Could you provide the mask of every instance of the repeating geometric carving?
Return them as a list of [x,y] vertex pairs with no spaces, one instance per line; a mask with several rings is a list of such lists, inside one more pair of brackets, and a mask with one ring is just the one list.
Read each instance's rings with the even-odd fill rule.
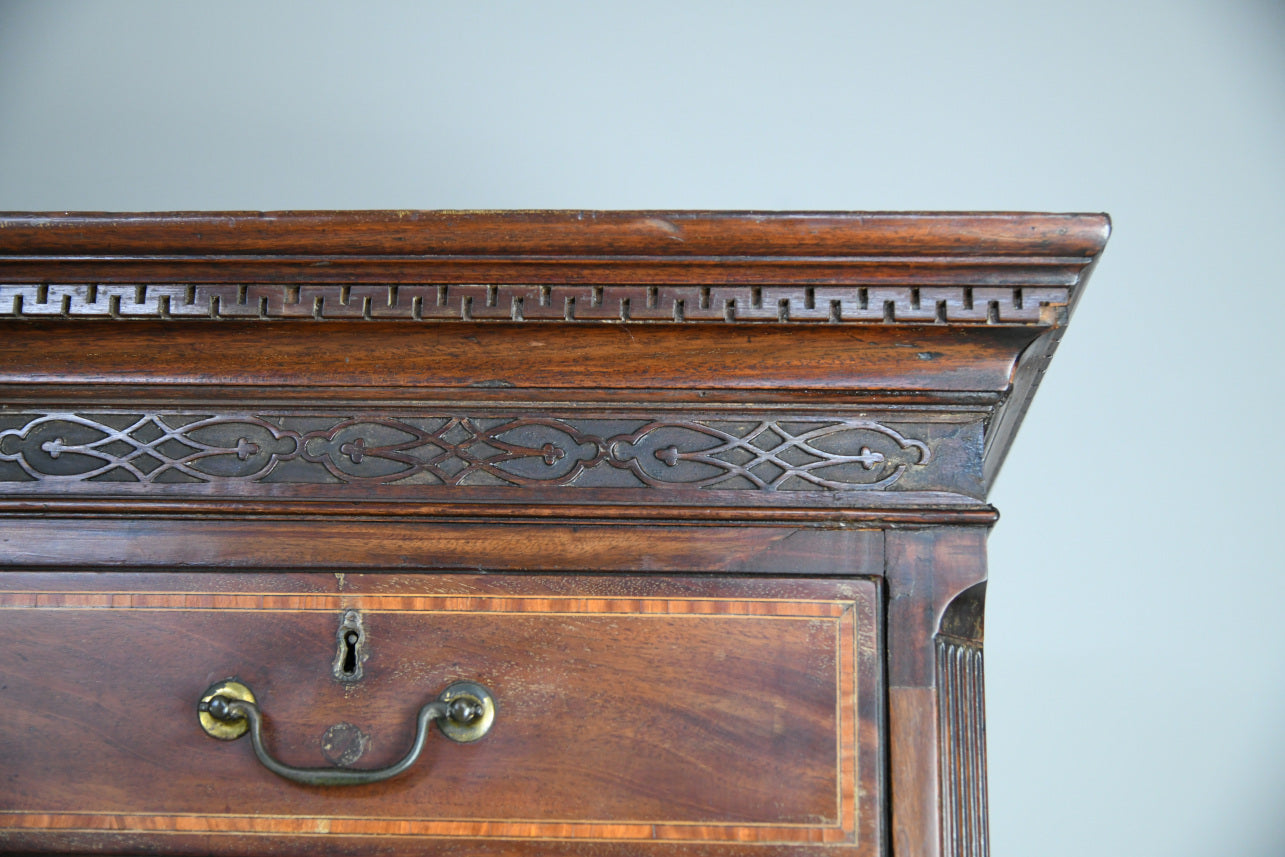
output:
[[254,478],[270,471],[281,439],[266,420],[239,420],[237,438],[229,447],[215,438],[206,439],[204,429],[225,424],[217,418],[189,420],[174,426],[156,414],[133,415],[125,425],[113,425],[98,419],[69,413],[41,415],[21,428],[0,432],[0,460],[16,462],[30,477],[48,480],[90,480],[104,476],[113,477],[112,481],[161,481],[167,475],[184,475],[188,481],[205,481],[218,478]]
[[823,322],[869,324],[923,323],[1022,324],[1048,323],[1043,308],[1067,305],[1070,295],[1068,287],[746,286],[518,285],[291,285],[261,284],[147,285],[91,284],[71,285],[0,285],[0,317],[135,318],[452,320],[661,322]]
[[199,482],[392,483],[474,486],[567,486],[852,491],[886,489],[910,468],[927,464],[932,454],[927,444],[871,420],[647,420],[426,414],[413,416],[312,417],[241,414],[130,413],[88,414],[53,412],[19,415],[19,424],[0,431],[0,481],[97,481],[167,483]]

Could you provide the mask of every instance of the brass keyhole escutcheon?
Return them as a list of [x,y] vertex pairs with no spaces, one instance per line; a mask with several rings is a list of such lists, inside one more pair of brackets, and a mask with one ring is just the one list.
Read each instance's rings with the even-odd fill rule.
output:
[[345,610],[341,617],[336,636],[337,640],[337,650],[332,671],[335,678],[346,683],[360,681],[363,676],[363,665],[369,655],[366,646],[366,637],[361,614],[355,610]]
[[225,699],[232,699],[256,704],[256,698],[247,686],[233,679],[229,679],[215,684],[205,691],[198,704],[198,718],[201,726],[206,733],[221,740],[234,740],[245,734],[249,728],[247,720],[243,718],[231,720],[218,719],[210,710],[211,701],[218,697]]

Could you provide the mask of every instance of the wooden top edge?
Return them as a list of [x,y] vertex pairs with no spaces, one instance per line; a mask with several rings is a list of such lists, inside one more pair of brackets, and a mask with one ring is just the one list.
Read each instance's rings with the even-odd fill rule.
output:
[[989,212],[514,211],[287,211],[283,212],[161,212],[139,213],[77,212],[0,212],[0,256],[209,256],[216,255],[489,256],[838,257],[867,256],[1001,256],[1091,259],[1101,252],[1111,228],[1106,214]]

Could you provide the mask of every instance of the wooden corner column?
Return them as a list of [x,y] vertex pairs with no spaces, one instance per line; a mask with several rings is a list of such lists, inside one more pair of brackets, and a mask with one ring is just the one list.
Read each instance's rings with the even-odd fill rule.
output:
[[534,854],[974,857],[988,853],[982,652],[989,489],[1110,228],[1104,215],[635,212],[0,214],[0,606],[11,651],[0,665],[0,750],[9,773],[0,795],[0,852],[70,854]]

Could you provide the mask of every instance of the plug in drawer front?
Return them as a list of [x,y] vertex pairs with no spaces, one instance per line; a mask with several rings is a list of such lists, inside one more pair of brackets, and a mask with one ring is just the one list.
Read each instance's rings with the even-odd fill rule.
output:
[[[0,581],[8,656],[0,664],[0,753],[8,761],[0,804],[0,844],[5,850],[131,852],[159,847],[182,853],[422,853],[465,843],[471,853],[656,853],[877,854],[879,837],[877,589],[871,580],[561,575],[286,575],[14,573]],[[451,741],[447,709],[426,721],[423,750],[404,770],[378,782],[308,786],[268,770],[245,739],[208,736],[210,690],[230,679],[253,692],[264,752],[289,769],[380,771],[405,760],[421,714],[448,689],[468,682],[492,694],[491,720],[477,741]],[[461,723],[478,714],[455,705]]]

